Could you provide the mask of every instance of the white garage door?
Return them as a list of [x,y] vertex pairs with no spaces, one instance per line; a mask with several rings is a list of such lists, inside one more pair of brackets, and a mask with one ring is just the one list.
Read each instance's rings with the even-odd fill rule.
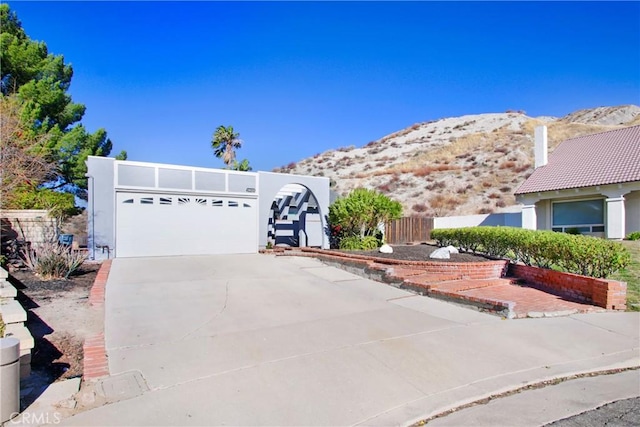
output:
[[256,253],[258,248],[258,218],[257,199],[242,198],[165,194],[131,193],[118,192],[116,199],[116,257],[127,257],[193,255],[242,253]]

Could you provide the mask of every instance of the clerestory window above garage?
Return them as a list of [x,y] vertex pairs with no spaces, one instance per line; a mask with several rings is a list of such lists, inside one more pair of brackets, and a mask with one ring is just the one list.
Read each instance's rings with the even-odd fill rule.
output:
[[142,190],[186,192],[196,193],[237,194],[244,194],[253,198],[257,197],[258,182],[256,173],[178,166],[126,161],[115,161],[115,187],[129,191]]

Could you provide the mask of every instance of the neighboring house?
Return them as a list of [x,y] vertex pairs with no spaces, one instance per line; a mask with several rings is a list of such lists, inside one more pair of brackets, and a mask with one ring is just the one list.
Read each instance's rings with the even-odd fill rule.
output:
[[523,204],[522,227],[528,229],[544,229],[558,231],[579,231],[580,233],[613,239],[621,239],[631,232],[640,230],[640,126],[636,126],[569,139],[560,144],[547,160],[547,129],[542,126],[535,129],[535,171],[515,192],[517,201]]

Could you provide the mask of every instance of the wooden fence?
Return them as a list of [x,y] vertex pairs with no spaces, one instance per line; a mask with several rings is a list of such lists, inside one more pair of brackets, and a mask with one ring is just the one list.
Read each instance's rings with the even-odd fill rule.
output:
[[430,240],[430,233],[434,226],[434,218],[418,217],[405,217],[386,224],[385,229],[385,239],[387,243],[392,244],[418,243],[422,242],[426,242]]

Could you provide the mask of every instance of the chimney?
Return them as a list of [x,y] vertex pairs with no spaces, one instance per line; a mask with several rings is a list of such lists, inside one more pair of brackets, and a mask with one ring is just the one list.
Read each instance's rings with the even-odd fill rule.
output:
[[534,165],[536,169],[547,164],[548,145],[547,136],[547,126],[539,126],[535,128],[535,146],[534,151],[535,159],[535,163]]

